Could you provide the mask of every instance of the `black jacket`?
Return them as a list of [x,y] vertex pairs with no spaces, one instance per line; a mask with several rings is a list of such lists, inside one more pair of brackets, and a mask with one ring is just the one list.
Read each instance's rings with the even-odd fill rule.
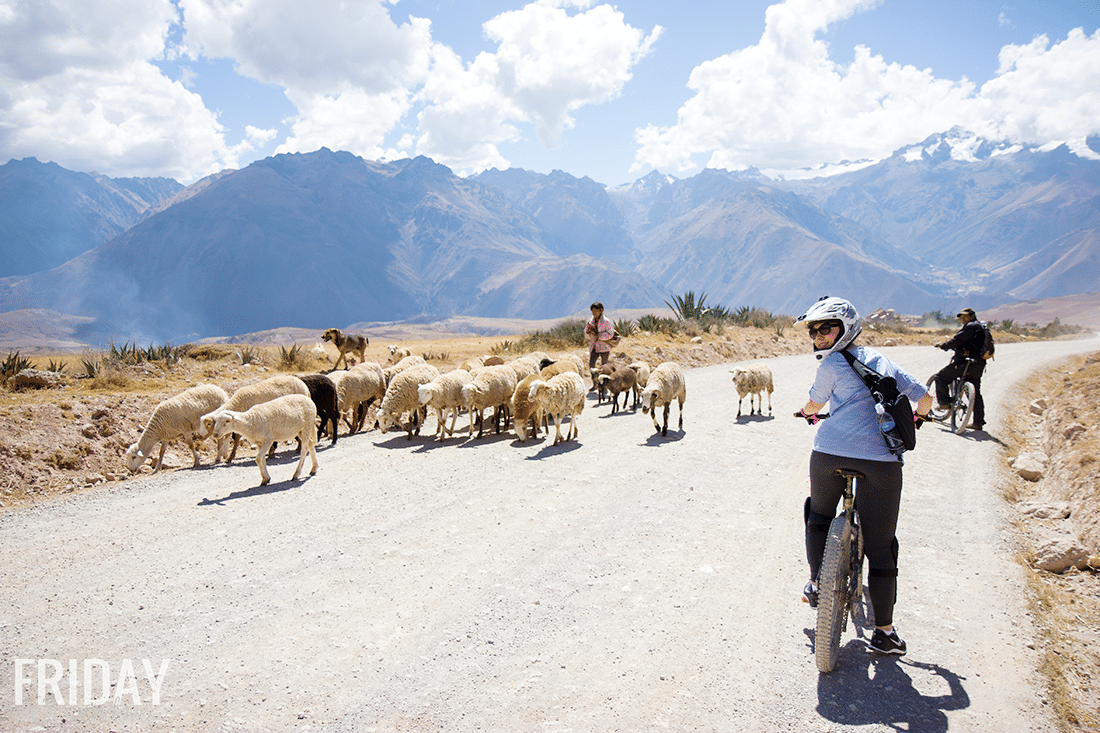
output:
[[968,357],[981,361],[982,351],[985,341],[984,329],[977,320],[972,320],[964,325],[951,339],[939,345],[942,349],[956,351],[951,361],[961,361]]

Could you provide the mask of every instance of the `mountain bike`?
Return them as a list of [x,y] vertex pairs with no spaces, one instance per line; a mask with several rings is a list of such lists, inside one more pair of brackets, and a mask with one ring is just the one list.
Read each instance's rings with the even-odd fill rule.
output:
[[[970,367],[977,360],[966,358],[966,365],[961,375],[948,384],[951,403],[946,410],[936,410],[934,406],[929,414],[937,423],[949,423],[951,431],[957,434],[962,434],[970,424],[974,408],[975,390],[974,385],[965,377]],[[927,380],[926,385],[934,394],[935,374]]]
[[840,468],[834,474],[845,478],[843,512],[834,518],[830,525],[822,563],[818,578],[818,600],[815,639],[816,666],[821,673],[829,673],[836,667],[841,633],[846,629],[849,615],[857,629],[866,624],[862,602],[863,596],[862,578],[864,549],[856,502],[859,481],[866,477],[861,472]]

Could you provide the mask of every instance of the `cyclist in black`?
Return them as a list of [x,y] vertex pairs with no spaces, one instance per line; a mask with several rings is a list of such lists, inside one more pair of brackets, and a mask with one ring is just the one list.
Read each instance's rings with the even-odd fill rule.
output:
[[[968,307],[961,310],[956,316],[963,326],[951,339],[935,346],[944,350],[955,350],[951,362],[934,376],[937,406],[937,410],[949,409],[950,398],[949,391],[949,384],[965,372],[965,379],[973,384],[975,392],[973,418],[971,427],[976,430],[984,430],[985,419],[984,412],[984,401],[981,391],[981,379],[985,366],[982,352],[985,338],[984,329],[978,321],[974,310]],[[968,363],[967,358],[975,360]]]

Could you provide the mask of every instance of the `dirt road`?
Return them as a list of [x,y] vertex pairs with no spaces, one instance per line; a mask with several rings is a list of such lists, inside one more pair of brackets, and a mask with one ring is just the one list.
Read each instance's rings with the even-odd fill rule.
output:
[[[775,376],[774,416],[734,418],[738,402],[725,365],[689,371],[684,431],[655,436],[648,416],[589,403],[579,420],[580,440],[555,447],[545,440],[518,444],[513,435],[444,442],[371,432],[323,444],[317,476],[290,484],[291,456],[269,463],[274,483],[261,489],[254,461],[140,478],[100,492],[0,516],[0,730],[164,731],[627,731],[655,729],[765,731],[1053,731],[1034,670],[1033,630],[1026,615],[1011,529],[995,484],[1000,462],[997,428],[1012,384],[1043,363],[1100,346],[1093,341],[1003,345],[985,380],[991,432],[960,437],[932,424],[919,432],[919,449],[908,458],[900,528],[901,566],[896,622],[911,651],[903,659],[873,660],[849,626],[835,673],[819,677],[812,658],[813,613],[798,600],[805,577],[802,508],[813,428],[789,416],[803,403],[817,363],[808,355],[768,360]],[[923,378],[945,364],[945,354],[926,346],[883,350]]]

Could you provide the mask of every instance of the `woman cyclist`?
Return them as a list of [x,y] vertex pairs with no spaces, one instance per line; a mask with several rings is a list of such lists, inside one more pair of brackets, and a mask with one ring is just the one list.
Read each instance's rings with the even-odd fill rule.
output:
[[902,459],[889,451],[882,436],[870,391],[839,351],[846,350],[880,374],[895,377],[899,391],[917,402],[917,415],[926,416],[934,399],[918,380],[877,351],[853,343],[861,331],[861,319],[853,305],[845,299],[826,297],[817,302],[796,321],[807,325],[819,366],[806,404],[799,414],[813,424],[818,423],[817,413],[828,403],[830,417],[818,427],[810,460],[810,496],[805,502],[806,548],[811,578],[804,588],[803,600],[816,608],[818,596],[817,578],[823,557],[829,526],[843,493],[845,478],[833,474],[837,468],[855,469],[867,477],[859,483],[858,507],[868,565],[868,586],[876,624],[869,648],[876,653],[904,655],[907,647],[893,628],[893,608],[896,598],[898,544],[895,536],[902,486]]

